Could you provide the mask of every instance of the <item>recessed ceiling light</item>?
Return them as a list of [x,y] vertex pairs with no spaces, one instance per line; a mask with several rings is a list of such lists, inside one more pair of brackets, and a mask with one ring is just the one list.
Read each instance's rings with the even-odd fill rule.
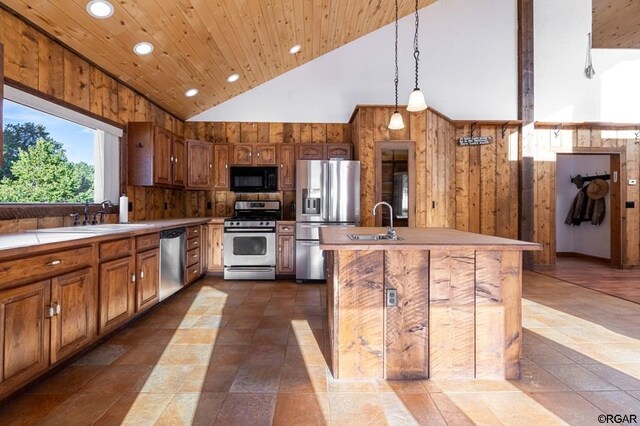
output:
[[111,3],[105,0],[92,0],[87,3],[86,9],[89,14],[94,17],[100,19],[105,19],[113,15],[114,9]]
[[289,53],[293,55],[301,51],[302,46],[299,44],[297,44],[290,48]]
[[134,53],[135,53],[140,56],[143,56],[148,55],[152,52],[154,48],[152,44],[147,42],[141,42],[136,44],[133,48]]
[[227,81],[230,82],[234,82],[238,81],[240,77],[239,74],[235,73],[227,77]]
[[190,89],[185,92],[185,96],[188,97],[192,97],[198,94],[198,89],[194,88],[193,88],[191,89]]

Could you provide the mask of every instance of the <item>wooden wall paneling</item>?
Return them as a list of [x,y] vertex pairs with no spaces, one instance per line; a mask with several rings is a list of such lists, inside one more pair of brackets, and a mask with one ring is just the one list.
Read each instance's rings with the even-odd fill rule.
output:
[[398,292],[398,307],[385,307],[385,379],[428,379],[428,329],[429,293],[428,279],[429,275],[429,251],[411,251],[391,250],[384,253],[384,288],[395,288]]
[[338,261],[340,282],[344,284],[340,287],[337,301],[340,314],[340,323],[337,332],[337,350],[340,354],[340,359],[346,360],[338,368],[335,378],[344,379],[350,378],[357,379],[374,377],[383,378],[384,328],[380,326],[384,323],[383,281],[384,251],[340,251]]
[[18,43],[13,43],[10,41],[5,41],[5,56],[6,67],[5,72],[7,77],[17,80],[30,87],[38,88],[38,34],[36,30],[21,21],[10,19],[8,23],[6,20],[3,24],[7,25],[5,32],[6,37],[12,36],[18,38]]
[[226,142],[231,144],[235,143],[239,143],[241,139],[241,127],[240,123],[232,122],[227,122],[225,128]]
[[300,126],[300,140],[299,138],[300,143],[313,143],[312,124],[310,123],[301,123]]
[[425,200],[426,204],[424,207],[427,213],[427,219],[426,226],[431,227],[437,226],[437,176],[439,172],[438,168],[437,135],[437,116],[427,111],[426,116],[426,143],[425,152],[427,161],[426,165],[426,169],[424,173],[425,177]]
[[213,124],[213,142],[216,143],[225,143],[227,142],[226,135],[226,123],[225,123],[218,122]]
[[387,126],[390,120],[391,114],[388,107],[375,107],[373,110],[373,122],[371,123],[373,126],[373,137],[374,141],[381,140],[391,140],[390,131]]
[[481,146],[470,146],[465,148],[469,150],[469,163],[468,167],[469,171],[469,228],[466,230],[470,232],[481,233],[481,218]]
[[537,150],[536,161],[534,162],[535,178],[534,205],[534,241],[543,244],[543,250],[534,253],[534,264],[555,264],[555,243],[553,242],[555,233],[555,153],[551,152],[550,148],[553,130],[547,129],[540,129],[536,131],[537,141]]
[[361,186],[360,190],[361,206],[361,226],[373,226],[374,222],[373,216],[370,210],[375,203],[374,183],[375,179],[375,171],[374,167],[367,167],[368,164],[374,165],[374,110],[371,108],[364,108],[361,113],[359,152],[359,159],[362,165],[361,170]]
[[87,111],[91,111],[90,104],[90,67],[89,63],[67,50],[64,50],[64,101],[68,102]]
[[260,144],[266,144],[270,142],[269,137],[270,132],[269,130],[270,124],[268,123],[257,123],[257,143]]
[[64,95],[64,58],[63,47],[43,35],[38,38],[38,84],[37,88],[39,91],[55,98],[62,99]]
[[257,123],[253,122],[252,123],[244,122],[240,124],[240,143],[250,143],[254,144],[257,143],[258,134],[258,128]]
[[469,231],[469,219],[470,213],[469,198],[469,150],[465,147],[457,145],[457,139],[465,135],[468,131],[467,126],[461,126],[456,128],[456,141],[454,141],[455,149],[455,177],[456,187],[455,194],[456,198],[455,219],[455,228],[464,231]]
[[268,143],[284,143],[284,123],[269,123],[268,136]]
[[344,131],[345,127],[343,124],[335,123],[330,123],[326,125],[326,143],[341,143],[345,142],[344,135]]
[[428,200],[427,195],[427,159],[426,138],[427,112],[419,112],[410,115],[409,122],[410,130],[409,139],[416,141],[415,178],[416,185],[415,204],[415,227],[427,227],[427,204]]
[[496,224],[495,235],[507,238],[513,238],[512,225],[510,221],[511,206],[512,200],[510,194],[510,189],[513,184],[511,180],[511,166],[510,162],[509,141],[511,136],[510,129],[503,133],[499,128],[495,133],[496,155],[496,173],[495,177],[496,181],[495,208],[495,222]]
[[[625,231],[627,241],[625,249],[626,255],[623,256],[625,265],[640,265],[640,191],[638,185],[622,185],[626,187],[626,200],[635,201],[635,208],[625,209],[626,228]],[[627,144],[626,163],[626,179],[638,179],[640,176],[640,145],[636,144],[634,140],[629,140]]]
[[496,235],[496,197],[497,147],[496,128],[493,126],[480,126],[479,132],[481,136],[488,136],[491,140],[490,144],[479,146],[480,154],[480,169],[481,173],[480,188],[480,233],[488,235]]
[[521,253],[513,251],[494,252],[486,251],[477,251],[476,256],[475,322],[475,377],[479,379],[520,379],[519,361],[521,357],[522,329],[521,324],[521,306],[520,302],[521,292]]
[[621,189],[622,185],[626,180],[622,180],[621,165],[623,155],[610,155],[610,167],[609,171],[613,178],[614,171],[618,171],[618,179],[616,183],[612,178],[610,181],[610,200],[611,236],[610,245],[611,249],[610,254],[611,266],[621,268],[623,264],[622,259],[622,231],[624,224],[622,220],[616,220],[616,218],[621,218],[622,202],[622,193]]
[[300,123],[284,123],[283,126],[283,143],[300,143],[300,137],[301,139],[300,132],[301,134],[300,127]]
[[135,96],[133,91],[121,84],[119,84],[118,89],[118,104],[119,112],[118,121],[122,123],[127,123],[130,121],[135,121]]
[[314,143],[327,143],[327,125],[324,123],[311,123],[311,141]]
[[[430,251],[429,284],[429,377],[433,379],[472,379],[475,375],[475,324],[474,320],[475,312],[475,253],[471,251]],[[452,341],[461,342],[459,346],[451,350],[450,346]]]

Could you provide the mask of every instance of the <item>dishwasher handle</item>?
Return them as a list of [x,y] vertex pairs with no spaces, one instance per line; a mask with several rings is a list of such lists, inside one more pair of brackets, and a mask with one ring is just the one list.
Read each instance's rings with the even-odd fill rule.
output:
[[181,236],[186,233],[186,228],[184,227],[180,227],[182,228],[177,228],[161,231],[160,236],[161,239],[168,239],[177,238]]

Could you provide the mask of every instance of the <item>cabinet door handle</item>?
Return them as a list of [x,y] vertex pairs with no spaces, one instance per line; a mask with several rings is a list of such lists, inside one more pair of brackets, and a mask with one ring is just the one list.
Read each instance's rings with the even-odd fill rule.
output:
[[178,157],[175,157],[175,160],[174,160],[177,165],[178,162]]
[[283,168],[283,164],[282,162],[280,167]]
[[209,168],[212,169],[212,164],[209,164]]
[[170,158],[170,162],[174,162],[174,158],[172,155]]
[[60,304],[56,302],[55,305],[55,315],[60,315],[61,311],[61,306]]
[[192,244],[194,245],[198,244],[198,241],[193,241]]
[[279,247],[278,250],[280,253],[282,251],[282,247]]
[[143,279],[144,277],[144,271],[141,271],[140,274],[140,279]]
[[56,259],[51,261],[46,264],[48,266],[53,266],[58,265],[62,263],[62,261],[58,259]]
[[131,282],[134,283],[136,282],[136,276],[135,274],[131,274]]
[[198,271],[198,269],[194,269],[193,272],[195,275]]
[[197,253],[196,255],[195,253],[192,257],[193,259],[194,257],[194,259],[198,257]]
[[52,318],[54,315],[54,307],[51,305],[50,305],[47,310],[47,318]]
[[226,165],[225,163],[225,169],[229,168],[228,167],[227,163]]

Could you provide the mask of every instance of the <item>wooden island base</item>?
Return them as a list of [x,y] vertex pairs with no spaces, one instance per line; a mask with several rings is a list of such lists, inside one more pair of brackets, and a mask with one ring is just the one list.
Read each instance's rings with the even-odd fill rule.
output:
[[[328,251],[328,318],[331,347],[331,368],[335,378],[346,379],[384,378],[389,379],[519,379],[522,338],[521,306],[522,250],[537,250],[540,245],[458,231],[409,228],[397,230],[403,241],[352,242],[342,237],[354,230],[333,229],[321,231],[321,248]],[[459,238],[466,237],[469,241],[452,243],[415,241],[416,233],[440,232]],[[397,289],[397,307],[385,306],[385,289]],[[383,228],[357,228],[357,233],[385,232]]]

